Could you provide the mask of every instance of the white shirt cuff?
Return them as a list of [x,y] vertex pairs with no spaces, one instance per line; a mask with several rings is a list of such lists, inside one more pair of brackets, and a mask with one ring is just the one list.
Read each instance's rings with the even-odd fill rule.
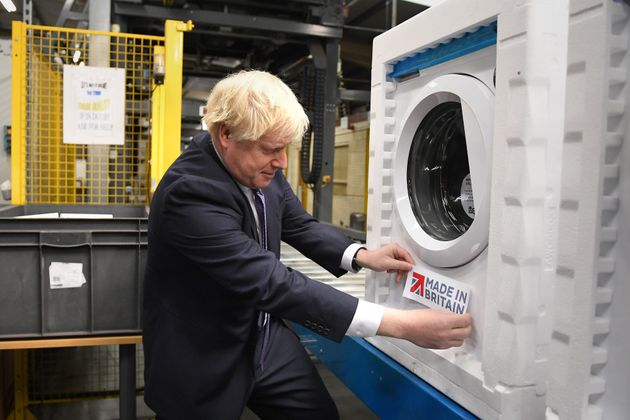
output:
[[355,254],[360,248],[364,248],[365,246],[357,243],[353,243],[347,247],[344,253],[340,264],[340,268],[353,273],[357,273],[358,271],[353,269],[352,264],[352,260]]
[[384,307],[374,303],[362,300],[358,300],[358,305],[351,323],[346,333],[347,336],[368,337],[375,336],[381,323],[384,311]]

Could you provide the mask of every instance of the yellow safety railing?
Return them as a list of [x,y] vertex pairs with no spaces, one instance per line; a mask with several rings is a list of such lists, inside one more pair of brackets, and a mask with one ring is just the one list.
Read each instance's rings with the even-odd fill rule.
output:
[[[160,128],[161,132],[155,131],[164,140],[153,142],[151,172],[151,191],[154,191],[157,184],[170,165],[181,152],[182,73],[183,57],[183,33],[193,30],[193,25],[191,21],[185,22],[167,20],[165,24],[165,73],[164,84],[154,99],[154,107],[160,107],[155,112],[161,115],[176,115],[177,118],[162,118],[154,129]],[[168,114],[165,113],[168,106]]]
[[[12,161],[12,203],[17,204],[147,204],[150,199],[150,193],[168,166],[179,155],[181,136],[182,49],[183,33],[192,29],[192,22],[166,21],[164,37],[41,26],[14,21],[12,31]],[[124,144],[105,144],[89,142],[78,144],[64,143],[64,69],[68,66],[103,67],[124,69]],[[165,76],[162,81],[154,78],[154,60],[156,56],[165,61]],[[96,111],[85,118],[99,118]]]

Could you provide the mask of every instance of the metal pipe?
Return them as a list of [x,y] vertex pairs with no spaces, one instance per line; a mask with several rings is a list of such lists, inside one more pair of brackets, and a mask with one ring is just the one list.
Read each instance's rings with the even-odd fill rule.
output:
[[[88,202],[92,204],[108,204],[108,175],[107,171],[109,155],[107,146],[99,145],[90,145],[87,152]],[[89,2],[88,15],[89,29],[99,31],[110,31],[111,1],[91,0]],[[109,54],[110,44],[108,36],[100,35],[96,35],[92,37],[89,46],[89,65],[96,67],[109,67]]]
[[28,25],[32,24],[33,14],[33,5],[31,0],[24,0],[23,3],[23,22],[27,23]]
[[120,391],[119,414],[120,420],[131,420],[136,418],[136,344],[121,344],[119,347],[119,387]]
[[397,25],[397,14],[398,4],[398,0],[392,0],[392,18],[391,27],[393,27]]
[[199,10],[173,9],[147,5],[139,5],[116,2],[114,6],[115,13],[122,15],[131,16],[162,18],[186,21],[192,19],[199,25],[229,26],[235,28],[251,29],[269,32],[282,32],[290,34],[327,38],[341,38],[342,32],[340,28],[330,26],[306,23],[284,19],[219,12],[207,10]]
[[343,25],[342,28],[345,29],[362,31],[371,32],[375,33],[380,34],[384,32],[384,30],[375,28],[371,28],[358,26],[347,25]]

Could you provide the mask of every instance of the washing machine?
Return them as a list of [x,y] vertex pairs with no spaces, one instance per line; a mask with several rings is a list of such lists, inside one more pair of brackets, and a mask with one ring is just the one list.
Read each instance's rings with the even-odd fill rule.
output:
[[431,307],[472,315],[474,324],[472,335],[462,347],[448,350],[426,350],[402,340],[377,337],[369,339],[371,343],[480,418],[505,418],[505,412],[514,412],[525,406],[544,406],[533,388],[520,389],[491,382],[484,375],[484,340],[492,168],[492,158],[495,106],[495,81],[497,57],[496,39],[500,7],[496,1],[447,0],[377,37],[374,43],[372,78],[369,194],[367,247],[376,247],[389,242],[397,242],[411,252],[416,264],[405,281],[397,285],[388,274],[368,272],[366,280],[366,298],[380,304],[403,309]]
[[[470,312],[477,321],[483,318],[483,298],[486,273],[486,254],[489,232],[489,209],[494,112],[494,89],[496,21],[409,59],[421,65],[440,54],[439,49],[458,52],[474,50],[418,71],[410,79],[405,61],[395,66],[389,77],[396,79],[394,123],[393,168],[391,182],[394,204],[392,234],[396,241],[412,252],[417,265],[403,286],[403,297],[411,301],[460,313]],[[476,330],[468,344],[473,352],[480,353],[482,331]]]

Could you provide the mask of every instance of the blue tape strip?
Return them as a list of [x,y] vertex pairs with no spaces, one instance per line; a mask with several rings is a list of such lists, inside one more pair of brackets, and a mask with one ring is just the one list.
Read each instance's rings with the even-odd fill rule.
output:
[[497,32],[497,23],[494,22],[488,25],[478,28],[476,31],[467,33],[463,36],[459,38],[453,38],[428,50],[423,51],[400,61],[395,64],[393,70],[387,76],[391,78],[397,78],[405,76],[426,68],[439,64],[496,44]]

